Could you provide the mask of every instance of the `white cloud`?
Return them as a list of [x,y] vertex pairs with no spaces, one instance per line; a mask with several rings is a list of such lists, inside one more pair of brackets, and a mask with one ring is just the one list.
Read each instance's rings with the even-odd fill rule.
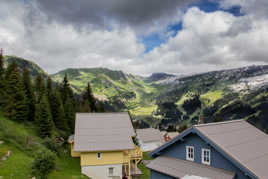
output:
[[[129,73],[142,74],[149,74],[153,72],[186,73],[193,73],[204,72],[210,70],[214,70],[244,66],[254,64],[268,64],[268,52],[266,47],[268,46],[268,19],[264,13],[263,9],[268,9],[263,0],[257,1],[261,4],[252,5],[253,0],[246,1],[240,0],[233,1],[225,0],[222,1],[222,6],[226,8],[235,5],[241,5],[245,15],[238,18],[227,12],[217,11],[209,14],[194,7],[189,9],[182,17],[183,29],[174,37],[169,36],[168,41],[146,54],[143,53],[145,48],[143,44],[138,40],[136,30],[129,26],[114,26],[108,29],[95,28],[89,24],[76,28],[74,24],[66,23],[61,23],[50,19],[45,12],[32,10],[37,7],[31,7],[18,1],[11,1],[5,0],[0,2],[0,46],[9,54],[13,54],[33,60],[47,71],[51,73],[67,68],[78,67],[107,67],[113,69],[122,70]],[[262,13],[255,13],[251,10],[246,10],[248,6],[259,7],[261,5]],[[34,16],[28,16],[34,12]]]
[[[44,68],[49,72],[55,72],[64,68],[79,67],[107,67],[115,69],[124,69],[124,65],[137,57],[137,55],[142,54],[144,50],[144,44],[138,43],[135,33],[132,29],[125,27],[125,28],[109,30],[100,29],[96,29],[88,27],[77,29],[73,25],[62,24],[52,21],[45,24],[47,16],[41,13],[36,16],[36,20],[32,24],[27,23],[25,24],[23,19],[27,17],[27,8],[21,7],[19,3],[10,5],[8,2],[0,9],[0,17],[4,17],[5,21],[0,21],[0,46],[2,46],[8,54],[13,54],[27,58],[32,59]],[[8,11],[6,12],[1,11],[4,8],[10,8],[9,10],[15,9],[22,12],[21,14],[13,14]]]
[[[167,43],[155,49],[145,56],[145,60],[155,64],[148,70],[155,71],[168,71],[174,73],[194,73],[220,69],[238,67],[247,65],[268,63],[268,52],[266,49],[268,41],[268,21],[265,19],[253,22],[249,21],[251,17],[244,16],[236,17],[227,12],[219,11],[211,13],[206,13],[196,8],[190,8],[183,18],[183,30],[178,33],[174,38],[170,38]],[[251,29],[244,29],[243,23],[251,23]]]

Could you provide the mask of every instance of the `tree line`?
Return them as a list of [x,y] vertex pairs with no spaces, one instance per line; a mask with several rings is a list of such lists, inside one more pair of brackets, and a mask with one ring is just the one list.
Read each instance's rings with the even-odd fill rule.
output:
[[29,70],[25,66],[21,72],[16,62],[13,62],[4,69],[4,58],[1,52],[0,55],[0,107],[5,116],[14,121],[21,122],[29,121],[35,123],[38,128],[40,138],[51,137],[59,134],[64,137],[66,137],[74,132],[75,112],[104,112],[103,103],[96,100],[93,95],[91,87],[89,83],[84,91],[81,95],[74,94],[70,86],[67,75],[66,75],[61,83],[54,83],[50,77],[45,77],[39,74],[33,79],[31,78]]

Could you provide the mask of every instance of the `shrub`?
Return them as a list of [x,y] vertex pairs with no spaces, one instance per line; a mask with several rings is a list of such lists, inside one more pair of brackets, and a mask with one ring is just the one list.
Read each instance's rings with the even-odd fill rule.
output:
[[50,150],[54,152],[59,153],[59,151],[60,145],[55,142],[55,140],[50,138],[46,137],[42,143],[44,145]]
[[38,150],[40,151],[36,152],[34,162],[33,160],[32,173],[36,178],[41,179],[47,179],[48,174],[55,168],[56,162],[56,155],[52,152],[48,150]]

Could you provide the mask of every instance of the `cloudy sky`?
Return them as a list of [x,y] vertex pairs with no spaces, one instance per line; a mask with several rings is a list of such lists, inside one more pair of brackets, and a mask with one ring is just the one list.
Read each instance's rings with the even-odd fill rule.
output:
[[0,0],[0,45],[4,50],[5,54],[19,56],[33,61],[50,73],[54,73],[65,68],[92,67],[106,67],[113,69],[141,75],[147,75],[154,72],[163,72],[179,74],[187,74],[259,64],[268,64],[268,0],[262,0],[129,0],[26,0]]

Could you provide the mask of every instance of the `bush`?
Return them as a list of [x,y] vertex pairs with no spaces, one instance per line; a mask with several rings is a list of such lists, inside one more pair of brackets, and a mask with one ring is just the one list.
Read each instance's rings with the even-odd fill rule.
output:
[[44,145],[50,150],[54,152],[59,153],[59,151],[60,145],[55,142],[56,141],[50,138],[46,137],[42,143]]
[[38,150],[40,151],[36,152],[34,162],[33,160],[32,172],[35,177],[39,179],[46,179],[49,173],[55,168],[56,162],[56,155],[52,152],[48,150]]

